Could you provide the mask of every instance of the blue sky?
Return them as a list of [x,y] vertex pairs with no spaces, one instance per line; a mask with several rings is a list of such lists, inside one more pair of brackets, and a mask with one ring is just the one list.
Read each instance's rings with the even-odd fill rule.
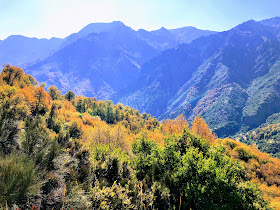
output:
[[176,28],[186,26],[194,26],[201,29],[206,29],[220,31],[227,30],[249,19],[261,20],[277,16],[280,16],[280,0],[0,0],[0,39],[3,39],[12,34],[19,34],[32,37],[44,38],[57,37],[64,37],[74,32],[78,31],[83,27],[92,22],[109,22],[118,20],[135,29],[143,28],[149,30],[157,29],[161,27],[172,28]]

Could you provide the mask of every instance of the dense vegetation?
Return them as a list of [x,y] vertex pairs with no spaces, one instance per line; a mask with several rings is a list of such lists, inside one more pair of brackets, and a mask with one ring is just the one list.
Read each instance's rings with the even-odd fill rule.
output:
[[22,69],[6,64],[0,76],[0,204],[0,208],[44,209],[191,209],[259,209],[280,208],[280,160],[261,152],[254,147],[229,139],[218,139],[201,117],[196,117],[190,126],[183,116],[160,123],[157,119],[145,113],[141,114],[137,111],[121,104],[114,105],[109,101],[98,101],[94,98],[81,97],[70,91],[63,96],[53,85],[44,91],[45,84],[39,85],[33,77],[24,73]]

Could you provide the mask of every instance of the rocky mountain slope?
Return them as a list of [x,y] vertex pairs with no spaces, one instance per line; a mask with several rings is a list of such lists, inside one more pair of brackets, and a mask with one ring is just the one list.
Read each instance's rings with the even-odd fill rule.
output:
[[116,21],[111,23],[96,23],[90,24],[77,33],[71,35],[65,38],[63,42],[55,53],[43,60],[26,66],[27,72],[35,75],[39,81],[44,82],[48,85],[55,85],[64,92],[69,90],[73,90],[79,94],[89,96],[96,96],[100,99],[106,99],[111,98],[112,94],[134,81],[139,75],[141,66],[152,58],[158,55],[163,50],[174,47],[181,43],[189,42],[198,37],[215,33],[210,31],[205,31],[190,27],[173,30],[162,29],[150,32],[143,30],[136,31],[125,25],[122,22]]
[[202,115],[218,135],[223,136],[235,134],[236,132],[256,127],[263,123],[271,115],[280,111],[280,65],[279,18],[257,22],[252,20],[239,25],[233,29],[197,39],[189,44],[180,45],[173,49],[167,50],[144,65],[140,70],[141,74],[138,79],[115,95],[114,100],[151,114],[163,119],[184,114],[190,121],[197,115]]

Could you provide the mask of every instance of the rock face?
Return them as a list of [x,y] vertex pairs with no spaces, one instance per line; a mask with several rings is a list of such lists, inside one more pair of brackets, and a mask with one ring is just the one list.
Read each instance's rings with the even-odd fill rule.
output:
[[280,61],[279,18],[259,22],[251,21],[246,22],[228,31],[218,33],[205,37],[198,38],[189,44],[184,44],[172,49],[165,51],[142,66],[138,79],[115,95],[114,100],[131,106],[143,112],[147,112],[162,119],[175,117],[182,113],[191,121],[195,115],[202,114],[213,130],[220,136],[232,135],[239,131],[255,127],[261,124],[271,115],[280,111]]

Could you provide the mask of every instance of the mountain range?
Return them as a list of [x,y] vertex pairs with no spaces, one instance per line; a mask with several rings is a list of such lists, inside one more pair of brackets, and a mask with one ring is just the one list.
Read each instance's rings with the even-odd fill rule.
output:
[[51,53],[55,51],[62,43],[64,39],[57,38],[45,39],[31,38],[19,35],[12,35],[5,39],[0,41],[0,63],[1,65],[5,64],[10,63],[14,65],[22,65],[29,62],[35,61],[42,58],[47,57]]
[[[150,59],[158,55],[162,51],[176,46],[182,43],[188,43],[199,37],[215,33],[211,31],[197,29],[193,27],[187,27],[170,30],[163,28],[153,31],[147,31],[143,29],[136,31],[119,21],[115,21],[111,23],[93,23],[88,25],[76,33],[70,35],[63,39],[53,38],[49,40],[45,39],[41,39],[29,38],[21,36],[11,36],[4,40],[0,44],[0,51],[7,52],[0,57],[1,64],[9,63],[23,67],[29,73],[35,76],[39,81],[44,82],[48,85],[55,85],[64,92],[69,90],[73,90],[82,95],[95,96],[99,99],[109,99],[112,94],[128,85],[138,77],[141,66]],[[9,41],[13,38],[13,42]],[[21,56],[13,56],[18,54]]]
[[167,50],[143,65],[141,69],[141,75],[131,84],[117,93],[114,97],[114,101],[120,102],[156,116],[160,119],[173,118],[181,114],[191,120],[197,115],[202,115],[219,136],[227,136],[256,127],[265,122],[269,116],[280,111],[280,44],[279,40],[280,18],[276,18],[259,22],[251,20],[241,24],[228,31],[218,33],[205,37],[198,38],[189,44],[182,44],[175,48]]
[[[79,94],[90,97],[95,96],[99,99],[109,99],[137,109],[141,112],[147,112],[161,119],[172,118],[182,114],[190,121],[197,115],[202,115],[213,130],[220,136],[228,136],[255,128],[266,122],[267,118],[273,114],[280,112],[280,18],[273,18],[257,22],[252,19],[227,31],[219,32],[200,30],[193,27],[187,27],[169,30],[163,28],[153,31],[140,30],[136,31],[118,21],[110,23],[92,23],[81,30],[63,39],[52,39],[48,40],[32,39],[32,43],[36,41],[45,41],[47,46],[39,48],[34,48],[33,55],[28,49],[16,44],[19,49],[8,47],[10,37],[0,42],[0,52],[10,48],[20,55],[14,61],[9,58],[13,53],[0,54],[0,59],[2,63],[12,62],[24,68],[26,72],[35,76],[38,81],[57,86],[64,93],[71,89]],[[23,37],[28,41],[32,38]],[[28,53],[24,53],[27,49]]]

